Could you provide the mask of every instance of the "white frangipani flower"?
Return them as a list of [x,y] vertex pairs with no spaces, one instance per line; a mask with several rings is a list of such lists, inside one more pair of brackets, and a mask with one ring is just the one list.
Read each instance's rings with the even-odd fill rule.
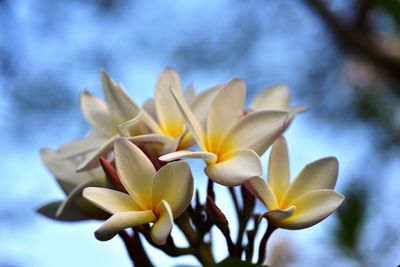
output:
[[269,163],[268,176],[268,182],[260,177],[253,177],[249,181],[255,191],[264,204],[268,207],[269,211],[263,215],[274,228],[295,229],[300,229],[309,227],[323,220],[338,208],[344,200],[344,196],[338,193],[333,190],[335,186],[338,174],[338,163],[336,158],[332,157],[323,158],[307,165],[290,185],[289,180],[289,165],[287,145],[284,138],[280,137],[273,145]]
[[207,164],[205,171],[208,177],[212,180],[223,185],[232,186],[239,185],[251,177],[261,175],[262,171],[259,157],[287,127],[288,112],[278,111],[264,111],[252,112],[245,116],[242,116],[246,93],[246,89],[242,80],[235,78],[226,84],[220,89],[210,105],[208,113],[206,130],[201,124],[190,109],[181,95],[172,87],[173,94],[187,125],[201,150],[200,152],[196,152],[185,150],[175,152],[159,157],[163,161],[170,161],[183,158],[203,158]]
[[136,146],[127,140],[119,137],[115,143],[115,154],[116,168],[121,181],[125,188],[128,194],[118,191],[102,188],[88,187],[83,192],[83,196],[95,205],[113,215],[94,233],[99,240],[108,240],[124,229],[150,223],[152,223],[150,234],[153,241],[158,244],[164,244],[172,228],[174,219],[187,209],[191,201],[193,192],[193,180],[190,169],[187,163],[182,161],[170,163],[164,166],[157,172],[148,157]]

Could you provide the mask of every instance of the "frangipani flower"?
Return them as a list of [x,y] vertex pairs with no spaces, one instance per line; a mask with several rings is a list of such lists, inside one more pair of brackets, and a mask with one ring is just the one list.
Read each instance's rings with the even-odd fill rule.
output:
[[52,202],[38,209],[38,212],[52,219],[66,221],[76,221],[96,218],[99,219],[103,219],[107,218],[107,214],[103,211],[95,207],[82,197],[82,193],[83,189],[90,186],[107,187],[109,186],[105,174],[100,168],[85,172],[77,173],[76,170],[78,163],[76,160],[63,158],[58,155],[58,151],[53,151],[46,149],[42,149],[40,153],[43,161],[62,189],[67,196],[66,200]]
[[102,100],[86,91],[81,94],[81,109],[85,118],[92,128],[88,136],[81,140],[74,141],[63,146],[58,150],[58,154],[66,158],[80,156],[94,150],[98,149],[103,145],[107,143],[112,143],[114,136],[118,135],[118,125],[119,125],[137,116],[141,108],[133,102],[121,84],[117,84],[103,69],[101,73],[103,93],[105,97],[105,101]]
[[262,171],[259,155],[262,155],[278,136],[285,130],[287,126],[285,122],[288,118],[288,113],[279,111],[262,111],[254,112],[242,117],[246,93],[246,89],[242,80],[235,78],[226,84],[220,89],[209,107],[206,130],[196,118],[180,94],[172,87],[173,94],[187,125],[201,150],[200,152],[196,152],[185,150],[175,152],[159,157],[163,161],[170,161],[183,158],[203,158],[207,164],[205,171],[208,177],[212,180],[223,185],[232,186],[241,184],[249,178],[255,176],[261,175]]
[[[105,156],[112,150],[115,139],[119,136],[124,137],[137,144],[145,143],[158,144],[160,145],[157,150],[158,156],[178,150],[185,149],[194,145],[194,141],[189,132],[185,130],[183,120],[176,103],[170,91],[171,87],[176,88],[176,92],[182,97],[191,102],[193,110],[198,118],[201,120],[206,116],[206,111],[209,104],[218,91],[218,86],[213,87],[196,96],[192,87],[183,92],[179,76],[173,69],[167,68],[161,74],[157,82],[155,89],[155,98],[149,100],[145,103],[144,108],[140,108],[135,103],[137,114],[133,117],[125,117],[127,120],[114,124],[110,128],[110,134],[112,127],[114,136],[92,154],[86,161],[82,163],[78,170],[87,170],[92,168],[98,166],[98,157]],[[105,119],[103,123],[108,122]],[[101,124],[101,119],[98,123]]]
[[173,226],[173,219],[180,215],[190,204],[193,192],[193,180],[188,164],[182,161],[170,163],[164,166],[157,172],[151,162],[143,152],[136,146],[127,140],[119,137],[115,143],[115,154],[116,168],[121,181],[125,188],[129,194],[118,191],[102,188],[88,187],[83,192],[83,196],[100,208],[112,214],[114,214],[94,233],[99,240],[108,240],[124,229],[149,223],[153,223],[150,232],[151,237],[154,242],[158,244],[164,244]]
[[292,184],[289,184],[289,166],[287,146],[285,139],[281,136],[273,145],[269,163],[268,176],[268,182],[260,177],[253,177],[249,181],[263,203],[268,207],[269,211],[263,215],[273,227],[288,229],[300,229],[309,227],[323,220],[337,209],[344,200],[344,196],[332,190],[335,186],[338,174],[338,163],[336,158],[332,157],[323,158],[307,165],[299,174]]

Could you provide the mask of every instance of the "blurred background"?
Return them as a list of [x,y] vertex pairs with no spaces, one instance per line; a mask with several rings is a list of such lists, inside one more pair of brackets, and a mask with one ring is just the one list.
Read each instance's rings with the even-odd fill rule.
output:
[[[239,75],[247,84],[249,99],[267,86],[280,82],[288,84],[293,92],[292,104],[307,106],[310,112],[298,116],[285,135],[288,141],[293,179],[304,165],[319,158],[332,155],[339,158],[340,168],[337,190],[347,197],[345,204],[332,216],[317,226],[299,231],[278,230],[270,243],[270,259],[275,266],[395,266],[400,264],[400,233],[398,208],[400,201],[400,41],[400,0],[355,0],[205,1],[136,1],[88,0],[84,1],[24,0],[0,0],[0,220],[0,266],[131,266],[122,242],[117,238],[107,242],[98,242],[92,232],[100,225],[96,222],[66,223],[51,221],[35,213],[36,208],[50,201],[63,198],[61,190],[40,161],[39,149],[43,147],[55,148],[62,144],[82,137],[89,128],[80,112],[79,94],[84,88],[101,97],[100,69],[105,68],[115,80],[122,82],[136,102],[142,103],[152,95],[158,74],[167,66],[175,67],[186,86],[193,82],[197,91]],[[196,263],[193,259],[185,258],[173,261],[159,252],[151,250],[158,266],[170,266]],[[225,258],[226,250],[215,251],[219,259]],[[200,187],[205,179],[199,176],[195,184]]]

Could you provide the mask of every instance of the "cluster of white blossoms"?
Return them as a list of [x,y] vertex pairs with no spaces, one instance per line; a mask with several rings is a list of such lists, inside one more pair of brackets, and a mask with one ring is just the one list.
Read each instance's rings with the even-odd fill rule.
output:
[[[259,217],[265,217],[272,228],[299,229],[309,227],[321,221],[337,209],[345,198],[333,190],[338,174],[338,161],[332,157],[323,158],[307,165],[290,185],[289,178],[289,165],[287,143],[282,135],[297,114],[304,112],[306,108],[289,106],[290,91],[285,85],[278,85],[265,89],[245,109],[246,87],[242,79],[236,78],[205,90],[197,95],[192,85],[184,92],[179,76],[174,70],[167,68],[162,73],[156,84],[154,97],[140,106],[131,99],[121,84],[117,83],[102,70],[104,101],[86,91],[81,96],[82,113],[92,128],[83,139],[66,144],[54,151],[43,149],[40,154],[46,166],[55,177],[67,196],[65,200],[50,203],[40,208],[39,212],[53,219],[68,221],[91,219],[106,220],[94,234],[100,240],[109,240],[123,230],[148,225],[151,241],[160,246],[166,243],[176,219],[191,207],[194,189],[193,179],[190,168],[184,158],[199,158],[205,161],[204,175],[211,181],[228,187],[243,186],[256,198],[260,199],[269,211]],[[272,146],[268,169],[268,179],[262,179],[262,164],[260,157]]]

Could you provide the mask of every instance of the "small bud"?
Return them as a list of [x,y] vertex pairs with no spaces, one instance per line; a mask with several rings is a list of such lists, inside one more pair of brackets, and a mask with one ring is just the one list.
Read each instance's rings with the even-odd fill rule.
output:
[[224,214],[215,203],[212,199],[211,197],[207,196],[206,205],[205,207],[207,214],[215,225],[221,230],[224,235],[230,235],[229,224]]
[[107,177],[110,181],[119,191],[127,193],[127,192],[120,179],[117,172],[111,163],[106,159],[103,157],[99,157],[100,163]]

